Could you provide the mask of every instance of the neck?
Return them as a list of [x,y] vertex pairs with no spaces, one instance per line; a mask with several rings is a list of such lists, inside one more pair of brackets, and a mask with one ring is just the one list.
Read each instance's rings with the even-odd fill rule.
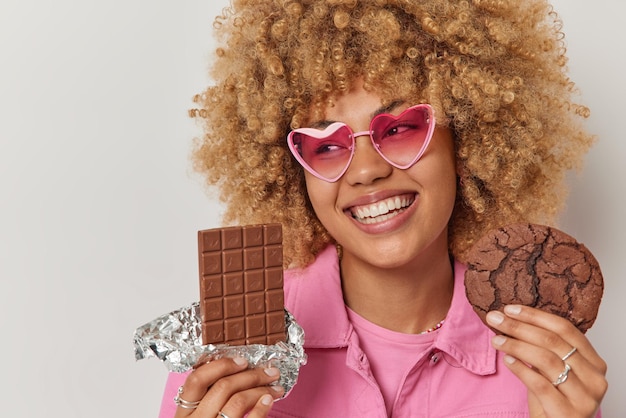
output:
[[446,250],[437,257],[428,256],[400,267],[392,268],[382,268],[374,266],[350,254],[344,254],[341,262],[342,284],[346,305],[361,316],[377,325],[394,331],[415,334],[431,328],[441,321],[446,315],[451,303],[453,288],[453,268]]

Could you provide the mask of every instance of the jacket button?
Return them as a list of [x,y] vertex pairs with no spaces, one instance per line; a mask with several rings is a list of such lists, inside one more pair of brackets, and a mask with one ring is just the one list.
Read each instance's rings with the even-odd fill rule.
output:
[[358,366],[357,366],[360,371],[364,370],[364,366],[366,362],[365,353],[364,355],[363,353],[359,355],[358,360]]
[[430,363],[431,365],[435,365],[439,362],[440,358],[440,352],[438,351],[432,351],[429,357],[430,359]]

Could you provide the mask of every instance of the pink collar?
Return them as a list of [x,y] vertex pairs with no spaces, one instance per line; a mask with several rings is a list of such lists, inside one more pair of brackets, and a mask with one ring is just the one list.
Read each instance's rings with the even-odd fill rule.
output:
[[[285,271],[285,290],[287,307],[305,331],[305,348],[332,348],[345,347],[350,344],[353,329],[347,315],[341,289],[338,259],[334,245],[330,245],[317,256],[314,263],[304,269],[292,269]],[[465,295],[464,279],[465,265],[455,261],[455,282],[452,302],[444,325],[438,332],[433,344],[433,349],[443,351],[461,366],[478,375],[488,375],[496,372],[496,350],[492,348],[490,342],[493,332],[483,324],[474,312]]]

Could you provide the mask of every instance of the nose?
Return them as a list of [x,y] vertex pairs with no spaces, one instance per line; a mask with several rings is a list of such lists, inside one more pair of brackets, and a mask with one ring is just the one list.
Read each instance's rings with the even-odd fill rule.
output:
[[368,134],[364,134],[355,138],[355,152],[351,162],[344,176],[347,182],[352,185],[363,184],[370,184],[379,179],[389,176],[393,172],[393,167],[386,161],[382,157],[375,148]]

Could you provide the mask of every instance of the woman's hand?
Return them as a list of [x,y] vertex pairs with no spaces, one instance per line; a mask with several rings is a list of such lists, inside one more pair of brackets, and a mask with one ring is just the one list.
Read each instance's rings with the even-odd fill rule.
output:
[[606,364],[583,334],[566,319],[532,308],[516,305],[509,305],[504,308],[504,314],[498,311],[490,312],[487,316],[487,323],[504,334],[495,336],[492,341],[492,346],[506,354],[504,361],[507,366],[528,388],[530,417],[549,417],[586,418],[595,417],[608,386],[605,376],[607,368]]
[[274,383],[279,379],[279,372],[277,368],[260,368],[248,369],[248,362],[242,358],[223,358],[199,366],[188,376],[183,386],[179,390],[178,405],[175,418],[241,418],[247,413],[249,418],[261,418],[266,417],[274,400],[281,397],[284,393],[284,389]]

